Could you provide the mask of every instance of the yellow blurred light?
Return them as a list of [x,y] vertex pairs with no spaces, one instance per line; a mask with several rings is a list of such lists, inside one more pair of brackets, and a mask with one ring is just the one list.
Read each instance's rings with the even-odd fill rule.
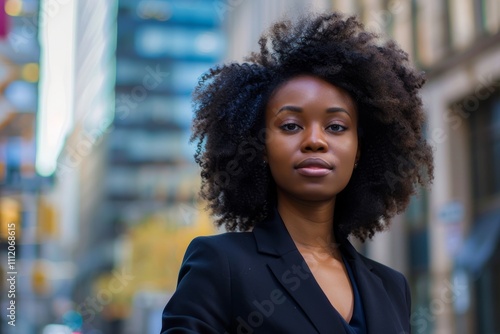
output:
[[48,271],[44,263],[40,261],[36,261],[33,265],[31,280],[32,286],[33,291],[37,294],[42,295],[47,293],[49,289],[47,273]]
[[16,200],[11,198],[5,197],[0,197],[0,239],[7,239],[9,235],[14,236],[17,238],[20,236],[21,230],[20,232],[21,207],[20,203]]
[[21,71],[22,78],[26,81],[31,82],[37,82],[39,78],[39,67],[37,63],[29,63],[25,65],[24,65]]
[[57,237],[59,232],[58,227],[58,218],[56,209],[48,202],[40,197],[38,204],[38,209],[37,224],[38,228],[37,233],[37,237],[41,242],[47,238],[53,238]]
[[155,18],[159,21],[167,21],[169,18],[169,16],[163,13],[159,13],[155,15]]
[[23,5],[21,0],[7,0],[7,2],[5,4],[5,11],[8,15],[13,16],[18,16],[22,13],[22,9]]

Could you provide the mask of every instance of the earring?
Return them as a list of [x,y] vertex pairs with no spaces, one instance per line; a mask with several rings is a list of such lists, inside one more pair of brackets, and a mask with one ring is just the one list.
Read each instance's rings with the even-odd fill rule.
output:
[[358,167],[358,163],[357,161],[354,165],[354,168],[357,168]]

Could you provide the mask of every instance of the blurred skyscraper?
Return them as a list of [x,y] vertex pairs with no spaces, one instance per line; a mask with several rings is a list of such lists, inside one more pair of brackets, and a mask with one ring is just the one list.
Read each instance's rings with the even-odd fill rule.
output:
[[169,1],[133,1],[121,0],[118,17],[118,30],[116,84],[116,109],[114,123],[109,142],[109,161],[107,179],[108,198],[111,218],[119,225],[134,221],[174,203],[192,200],[193,183],[197,182],[198,171],[193,164],[194,147],[189,144],[190,129],[192,116],[191,107],[191,93],[201,74],[223,56],[225,51],[225,42],[213,1],[209,0]]
[[216,1],[206,0],[172,1],[148,1],[120,0],[118,15],[117,64],[116,71],[116,108],[113,126],[108,139],[108,164],[105,182],[107,200],[105,214],[108,231],[102,238],[115,239],[122,256],[116,259],[115,270],[125,270],[133,279],[110,304],[109,310],[120,309],[115,319],[129,318],[123,330],[128,333],[159,333],[161,310],[174,288],[181,259],[188,242],[198,234],[214,233],[214,229],[196,200],[199,184],[199,171],[193,160],[194,148],[189,142],[192,115],[191,94],[201,75],[225,55],[226,44],[222,30],[223,18],[218,14]]
[[[114,100],[116,25],[117,2],[113,0],[75,0],[69,1],[45,0],[40,2],[40,8],[33,22],[40,22],[40,32],[37,37],[41,45],[40,76],[40,96],[38,108],[36,135],[37,139],[36,172],[50,183],[37,195],[36,226],[34,234],[37,244],[32,246],[23,242],[22,250],[34,247],[36,251],[36,260],[33,264],[33,270],[25,269],[23,274],[30,273],[38,300],[29,304],[33,310],[27,323],[33,325],[25,333],[42,332],[47,324],[65,325],[66,330],[79,331],[90,326],[88,300],[94,298],[93,287],[96,277],[111,266],[108,255],[112,246],[104,245],[99,237],[103,225],[99,207],[104,193],[100,186],[103,182],[105,145],[103,144],[113,118]],[[6,2],[25,4],[27,1],[10,0]]]

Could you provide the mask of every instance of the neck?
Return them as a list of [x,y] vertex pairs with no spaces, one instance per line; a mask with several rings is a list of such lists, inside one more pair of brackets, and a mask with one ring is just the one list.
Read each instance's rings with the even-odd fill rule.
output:
[[309,202],[303,201],[278,194],[277,209],[291,237],[299,250],[311,252],[331,252],[335,245],[335,238],[333,232],[333,218],[335,203],[335,198],[327,201]]

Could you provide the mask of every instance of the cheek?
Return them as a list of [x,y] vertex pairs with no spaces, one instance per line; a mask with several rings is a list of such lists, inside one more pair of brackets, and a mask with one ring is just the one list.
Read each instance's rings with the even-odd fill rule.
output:
[[[341,160],[345,163],[350,163],[350,162],[354,163],[357,154],[358,144],[357,140],[354,138],[352,139],[344,142],[343,145],[337,145],[337,154]],[[334,150],[335,152],[335,147]]]
[[276,170],[284,169],[288,162],[289,158],[288,159],[289,155],[285,150],[281,150],[278,148],[274,147],[267,150],[267,158],[269,166],[271,169],[271,171]]
[[292,153],[286,149],[286,145],[285,144],[276,140],[270,145],[266,145],[266,153],[268,165],[270,169],[273,179],[276,180],[285,177],[287,177],[290,166]]
[[283,137],[277,134],[274,134],[270,131],[267,136],[265,146],[267,158],[276,161],[281,160],[291,154],[289,151],[290,141]]

